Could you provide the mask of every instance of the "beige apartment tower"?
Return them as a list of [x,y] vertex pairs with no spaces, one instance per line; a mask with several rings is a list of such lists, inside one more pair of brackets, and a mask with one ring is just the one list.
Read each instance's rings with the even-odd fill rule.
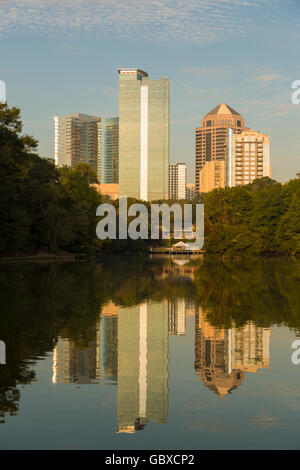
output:
[[226,159],[226,174],[227,186],[231,187],[249,184],[255,179],[263,177],[271,177],[270,154],[270,140],[268,135],[256,131],[246,130],[238,134],[235,133],[233,129],[228,129],[227,134]]
[[146,72],[138,69],[119,69],[119,192],[120,196],[125,196],[148,201],[168,198],[169,135],[169,78],[163,78],[156,80],[151,80]]
[[200,171],[199,174],[199,183],[200,193],[206,193],[218,188],[224,188],[226,184],[225,165],[225,160],[217,160],[211,161],[206,163]]
[[90,165],[97,175],[100,184],[101,178],[101,118],[80,113],[62,117],[54,117],[55,129],[55,162],[57,166],[61,167],[66,165],[74,168],[80,163],[86,163]]
[[196,182],[196,192],[200,192],[200,172],[206,162],[218,160],[225,160],[226,149],[225,147],[226,143],[227,129],[231,128],[237,132],[245,131],[245,121],[240,114],[226,104],[220,104],[207,114],[205,116],[202,120],[201,127],[196,129],[196,144],[195,152],[196,166],[195,170]]

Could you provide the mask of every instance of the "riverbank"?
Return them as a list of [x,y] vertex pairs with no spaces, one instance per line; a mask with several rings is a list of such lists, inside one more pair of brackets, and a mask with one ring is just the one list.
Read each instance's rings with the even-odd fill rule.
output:
[[22,263],[25,262],[35,263],[54,262],[83,262],[87,260],[87,255],[83,253],[60,253],[56,255],[49,253],[38,253],[34,255],[15,255],[5,256],[0,258],[0,264]]

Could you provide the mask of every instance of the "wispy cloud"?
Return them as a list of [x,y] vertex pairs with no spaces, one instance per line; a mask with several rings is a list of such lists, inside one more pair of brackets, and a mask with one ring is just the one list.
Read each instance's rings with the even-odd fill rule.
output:
[[92,33],[104,37],[111,37],[136,39],[141,38],[163,42],[171,42],[178,39],[182,42],[201,43],[223,40],[233,35],[244,35],[247,28],[246,23],[255,24],[257,9],[267,7],[264,14],[280,0],[145,0],[141,1],[129,0],[0,0],[0,35],[11,34],[26,32],[51,35],[64,34]]
[[185,69],[186,72],[193,75],[201,75],[199,76],[208,75],[222,75],[229,70],[229,67],[224,66],[221,66],[217,67],[189,67]]
[[250,82],[256,82],[263,86],[266,86],[274,82],[277,82],[283,80],[290,80],[290,77],[287,77],[279,73],[268,73],[266,74],[260,75],[252,77],[247,80]]
[[276,102],[270,99],[260,100],[252,100],[254,101],[246,100],[240,100],[239,104],[242,109],[239,109],[244,112],[255,109],[257,114],[262,116],[275,117],[281,117],[295,115],[300,115],[300,105],[295,105],[290,102],[287,102],[288,98],[287,96],[281,96],[276,98],[281,100],[281,102]]

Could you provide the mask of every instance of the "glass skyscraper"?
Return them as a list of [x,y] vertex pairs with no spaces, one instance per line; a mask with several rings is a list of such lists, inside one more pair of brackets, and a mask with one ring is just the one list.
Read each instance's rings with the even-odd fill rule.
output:
[[119,161],[119,117],[114,117],[116,118],[105,119],[104,124],[104,183],[118,183]]
[[120,196],[126,196],[144,200],[168,199],[169,134],[169,79],[163,78],[156,80],[151,80],[146,72],[138,69],[119,69],[119,192]]
[[87,163],[92,167],[97,175],[99,182],[101,181],[101,118],[80,113],[62,117],[55,117],[55,162],[59,167],[66,165],[75,168],[78,163]]

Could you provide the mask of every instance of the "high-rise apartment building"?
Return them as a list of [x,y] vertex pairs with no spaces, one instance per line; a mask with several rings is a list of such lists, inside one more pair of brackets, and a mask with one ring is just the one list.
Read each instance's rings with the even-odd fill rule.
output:
[[54,117],[55,127],[55,162],[60,167],[66,165],[75,168],[80,163],[87,163],[93,168],[97,175],[99,182],[101,178],[101,118],[80,113],[62,117]]
[[104,124],[104,183],[109,184],[118,184],[119,158],[119,117],[114,117],[116,118],[105,119]]
[[215,161],[210,161],[205,164],[202,168],[199,173],[199,192],[204,193],[209,192],[217,188],[224,188],[226,184],[225,165],[225,160],[213,160]]
[[186,186],[186,199],[191,200],[193,200],[196,194],[195,191],[195,184],[193,183],[187,183]]
[[226,174],[227,186],[231,187],[241,185],[249,184],[255,179],[263,177],[271,177],[270,154],[270,141],[268,135],[259,133],[258,131],[247,130],[237,134],[231,129],[227,129],[227,136],[226,159]]
[[187,171],[185,163],[179,163],[175,164],[169,164],[169,199],[186,199],[186,177]]
[[241,115],[226,104],[220,104],[207,114],[206,114],[201,123],[201,127],[196,129],[196,147],[195,151],[196,163],[195,173],[196,179],[196,191],[200,192],[200,171],[206,162],[217,160],[225,160],[226,148],[225,149],[226,143],[227,129],[230,128],[238,132],[245,130],[245,121]]
[[163,78],[156,80],[151,80],[146,72],[138,69],[119,69],[119,190],[120,196],[126,196],[144,200],[167,199],[168,195],[169,134],[169,79]]

